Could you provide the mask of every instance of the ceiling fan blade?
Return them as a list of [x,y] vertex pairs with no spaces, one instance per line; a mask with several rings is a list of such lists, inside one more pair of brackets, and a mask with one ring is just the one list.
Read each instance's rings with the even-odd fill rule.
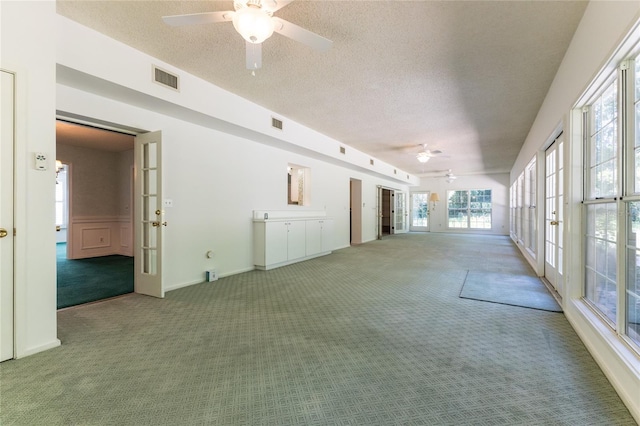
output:
[[165,23],[172,26],[179,26],[201,24],[231,21],[234,13],[233,11],[218,11],[214,12],[209,12],[180,15],[166,16],[162,17]]
[[444,152],[440,150],[431,150],[431,152],[430,150],[431,154],[438,155],[442,154]]
[[264,7],[268,9],[269,11],[274,12],[275,12],[286,6],[295,0],[269,0],[271,1],[266,1]]
[[275,23],[275,27],[274,31],[282,35],[309,46],[320,51],[325,51],[330,49],[333,43],[332,41],[283,19],[276,17],[272,18]]
[[255,70],[261,68],[262,54],[261,43],[257,44],[246,42],[246,68],[250,70]]

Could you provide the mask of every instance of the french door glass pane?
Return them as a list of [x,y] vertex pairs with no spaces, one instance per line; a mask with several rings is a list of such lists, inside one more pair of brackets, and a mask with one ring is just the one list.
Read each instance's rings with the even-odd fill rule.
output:
[[411,226],[416,227],[428,227],[428,193],[414,193],[411,195],[412,201],[412,222]]

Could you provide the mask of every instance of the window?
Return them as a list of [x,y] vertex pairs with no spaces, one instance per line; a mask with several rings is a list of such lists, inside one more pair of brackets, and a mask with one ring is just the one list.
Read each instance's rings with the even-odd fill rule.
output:
[[620,335],[636,345],[640,345],[640,242],[637,238],[640,234],[640,59],[622,62],[616,73],[583,111],[586,174],[584,181],[584,216],[586,220],[584,232],[584,297]]
[[615,197],[619,192],[616,173],[618,156],[617,149],[618,106],[617,101],[617,81],[613,80],[593,102],[588,109],[588,127],[587,144],[588,162],[584,203],[586,208],[585,255],[585,297],[589,301],[614,324],[616,323],[617,288],[616,274],[617,266],[617,206]]
[[525,192],[524,209],[525,223],[526,221],[525,232],[526,236],[525,241],[525,246],[530,254],[535,258],[536,256],[537,230],[536,189],[536,158],[534,157],[527,166],[525,170]]
[[459,190],[447,192],[448,224],[448,228],[469,229],[491,229],[491,213],[492,205],[490,188],[481,190]]
[[309,186],[310,170],[307,168],[291,164],[289,164],[287,170],[287,196],[289,205],[295,205],[306,206],[310,205],[309,198]]

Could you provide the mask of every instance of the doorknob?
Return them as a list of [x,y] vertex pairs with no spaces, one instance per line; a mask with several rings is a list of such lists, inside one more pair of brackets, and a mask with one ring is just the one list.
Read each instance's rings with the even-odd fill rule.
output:
[[559,222],[557,221],[550,221],[550,225],[554,226],[559,224]]
[[3,228],[0,228],[0,238],[3,238],[7,236],[8,234],[7,230]]
[[159,227],[160,225],[165,226],[167,226],[167,222],[166,221],[161,223],[157,221],[154,221],[151,223],[153,227]]

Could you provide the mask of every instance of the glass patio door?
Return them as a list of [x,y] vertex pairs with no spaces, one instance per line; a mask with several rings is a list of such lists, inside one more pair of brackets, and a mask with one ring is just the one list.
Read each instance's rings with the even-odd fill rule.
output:
[[411,216],[410,227],[410,231],[420,231],[424,232],[429,231],[429,207],[428,202],[430,193],[427,191],[423,192],[417,192],[411,193],[411,207],[410,212]]

